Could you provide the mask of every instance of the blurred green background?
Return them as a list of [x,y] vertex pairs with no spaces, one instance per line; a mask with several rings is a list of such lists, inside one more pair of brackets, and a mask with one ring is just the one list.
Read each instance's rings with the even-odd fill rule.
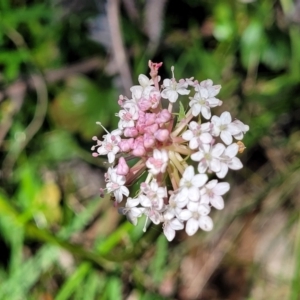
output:
[[[1,158],[0,217],[0,300],[129,299],[181,299],[224,300],[300,299],[300,187],[300,1],[244,0],[217,1],[201,0],[122,0],[95,1],[65,0],[0,0],[0,154]],[[161,228],[154,226],[144,235],[141,224],[135,228],[117,214],[108,198],[101,199],[98,194],[103,185],[104,159],[91,157],[92,135],[102,136],[103,130],[94,123],[100,120],[110,131],[116,127],[117,98],[119,94],[130,96],[129,89],[137,80],[139,73],[148,74],[147,63],[149,59],[164,63],[161,74],[163,78],[170,77],[170,67],[174,65],[177,78],[194,77],[200,81],[209,78],[222,85],[220,98],[225,102],[221,109],[231,111],[234,116],[251,126],[244,140],[247,150],[241,155],[245,168],[226,176],[232,187],[226,198],[225,210],[213,212],[215,227],[211,233],[200,233],[188,238],[183,230],[170,244],[161,233]]]

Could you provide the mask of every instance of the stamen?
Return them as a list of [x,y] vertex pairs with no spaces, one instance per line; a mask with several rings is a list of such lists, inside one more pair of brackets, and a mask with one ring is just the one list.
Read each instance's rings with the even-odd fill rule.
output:
[[148,215],[147,215],[145,223],[143,228],[143,232],[146,232],[147,228],[145,227],[147,227],[147,223],[149,218]]
[[110,134],[107,129],[103,126],[101,122],[96,122],[96,124],[101,126],[104,130],[106,133]]

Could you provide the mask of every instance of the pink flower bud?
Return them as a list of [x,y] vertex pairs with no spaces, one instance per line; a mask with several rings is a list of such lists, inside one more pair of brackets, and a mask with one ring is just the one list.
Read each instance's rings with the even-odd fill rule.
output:
[[138,146],[138,147],[133,149],[132,153],[134,156],[141,157],[145,155],[146,153],[146,151],[144,147],[142,146]]
[[144,147],[147,148],[151,148],[155,143],[155,139],[153,135],[148,133],[145,133],[144,136]]
[[167,109],[163,109],[157,116],[156,119],[156,123],[160,123],[159,124],[163,123],[167,123],[171,118],[171,114]]
[[158,129],[158,125],[156,124],[152,124],[154,125],[147,126],[144,128],[144,132],[151,134],[154,134]]
[[138,103],[138,105],[139,109],[143,111],[147,111],[151,106],[151,102],[147,99],[145,98],[141,98]]
[[127,127],[129,128],[125,128],[124,132],[124,136],[126,137],[130,137],[132,138],[137,136],[138,134],[138,130],[134,127]]
[[119,175],[123,175],[126,176],[128,174],[129,170],[129,168],[124,158],[122,157],[120,157],[117,167],[116,173]]
[[154,137],[158,140],[162,142],[166,141],[167,139],[168,141],[169,135],[169,131],[166,129],[160,129],[154,133]]
[[132,153],[135,157],[136,156],[140,157],[145,155],[146,153],[146,151],[143,144],[143,137],[141,136],[137,138],[136,138],[134,142],[133,146],[132,150],[133,149]]
[[118,143],[118,145],[119,147],[122,152],[128,152],[133,148],[134,140],[135,139],[131,138],[126,140],[125,139],[121,140],[122,141]]
[[155,123],[156,119],[156,114],[152,113],[146,113],[146,117],[145,122],[146,125],[151,125]]

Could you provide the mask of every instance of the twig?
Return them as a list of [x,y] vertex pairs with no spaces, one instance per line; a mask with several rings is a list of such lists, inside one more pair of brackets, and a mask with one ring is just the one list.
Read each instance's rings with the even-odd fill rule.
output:
[[113,54],[121,79],[122,88],[124,92],[129,90],[132,85],[131,73],[127,59],[127,57],[123,43],[120,29],[119,10],[119,0],[108,0],[107,5],[107,14],[110,31],[110,33],[112,44],[112,48]]

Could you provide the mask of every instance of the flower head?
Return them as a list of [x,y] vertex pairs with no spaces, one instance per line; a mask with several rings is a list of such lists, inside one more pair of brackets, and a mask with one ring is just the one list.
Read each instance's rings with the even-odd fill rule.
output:
[[[118,129],[111,132],[106,131],[103,140],[93,139],[96,143],[92,148],[94,157],[101,155],[107,155],[110,166],[105,176],[106,188],[101,190],[112,194],[115,199],[115,206],[122,205],[118,209],[119,213],[126,216],[133,225],[137,224],[140,217],[144,215],[146,219],[144,227],[145,232],[149,220],[155,224],[162,224],[163,232],[169,241],[173,240],[178,230],[184,229],[189,236],[193,235],[200,229],[208,231],[213,229],[213,222],[209,215],[212,208],[220,210],[224,207],[223,195],[231,189],[228,182],[219,182],[215,179],[208,181],[208,174],[213,173],[219,178],[224,178],[229,170],[237,170],[243,167],[238,155],[244,145],[239,140],[236,144],[232,139],[241,140],[250,127],[238,120],[233,121],[230,112],[223,112],[219,117],[212,114],[212,108],[222,105],[222,101],[215,97],[221,89],[221,85],[213,85],[213,81],[209,79],[199,82],[193,78],[176,80],[174,74],[174,68],[171,69],[173,74],[172,78],[164,80],[160,87],[158,72],[162,64],[149,61],[151,79],[141,73],[138,78],[139,85],[135,85],[130,89],[131,99],[121,95],[118,100],[120,111],[115,115],[119,118]],[[194,90],[194,94],[190,99],[188,111],[183,111],[183,105],[180,106],[180,111],[176,113],[174,104],[180,97],[188,97],[190,89]],[[162,99],[167,99],[169,103],[168,108],[163,108]],[[129,188],[139,181],[137,188],[133,194]]]

